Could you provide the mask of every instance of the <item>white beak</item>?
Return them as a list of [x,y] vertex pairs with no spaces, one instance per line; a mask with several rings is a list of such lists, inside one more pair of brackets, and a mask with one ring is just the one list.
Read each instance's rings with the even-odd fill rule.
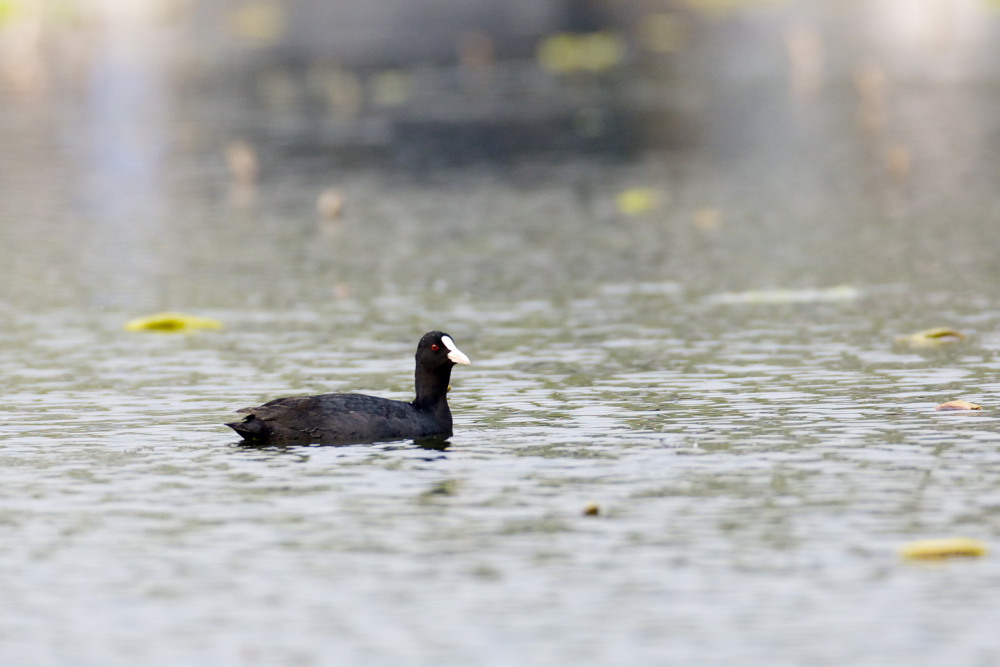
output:
[[442,336],[442,342],[449,351],[447,356],[453,363],[465,365],[471,364],[470,358],[460,350],[449,336]]

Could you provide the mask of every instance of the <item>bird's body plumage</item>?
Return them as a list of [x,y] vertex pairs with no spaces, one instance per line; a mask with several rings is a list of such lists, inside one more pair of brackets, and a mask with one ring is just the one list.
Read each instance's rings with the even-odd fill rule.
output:
[[417,348],[415,377],[416,397],[412,403],[360,394],[346,393],[294,396],[275,399],[257,407],[245,408],[237,412],[246,415],[240,422],[227,423],[248,442],[263,443],[302,443],[343,444],[386,441],[417,438],[446,438],[452,436],[452,418],[447,399],[451,368],[456,364],[469,364],[469,360],[455,345],[450,336],[441,332],[430,332],[422,338]]

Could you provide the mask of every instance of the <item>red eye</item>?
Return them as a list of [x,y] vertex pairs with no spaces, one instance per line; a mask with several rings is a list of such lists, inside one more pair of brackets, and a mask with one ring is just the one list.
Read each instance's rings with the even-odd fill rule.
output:
[[438,344],[432,344],[431,347],[432,351],[438,351],[440,348]]

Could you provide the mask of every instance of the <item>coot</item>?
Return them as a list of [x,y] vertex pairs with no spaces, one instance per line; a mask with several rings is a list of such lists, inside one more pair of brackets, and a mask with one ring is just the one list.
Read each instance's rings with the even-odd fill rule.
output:
[[250,443],[299,443],[342,444],[426,438],[446,438],[452,435],[452,416],[446,399],[452,367],[457,364],[470,364],[469,358],[458,349],[450,335],[440,331],[432,331],[423,336],[417,345],[415,374],[416,396],[412,403],[359,394],[328,394],[279,398],[257,407],[247,408],[236,411],[248,415],[240,422],[226,423]]

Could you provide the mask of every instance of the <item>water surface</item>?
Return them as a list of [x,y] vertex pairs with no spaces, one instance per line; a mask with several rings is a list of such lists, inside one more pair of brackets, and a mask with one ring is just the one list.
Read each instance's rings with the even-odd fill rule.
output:
[[[966,122],[939,125],[921,85],[894,88],[915,163],[905,175],[888,172],[878,142],[854,127],[855,101],[846,77],[823,114],[803,113],[769,151],[641,152],[635,155],[527,155],[508,163],[413,168],[411,163],[352,163],[323,151],[294,151],[276,128],[287,118],[233,104],[227,95],[179,104],[166,89],[145,89],[134,102],[160,110],[126,117],[141,143],[113,139],[117,121],[76,98],[6,104],[0,114],[5,153],[19,164],[0,180],[0,265],[4,266],[0,368],[5,385],[0,433],[3,491],[0,503],[0,660],[11,665],[268,665],[843,664],[990,665],[1000,660],[995,638],[997,557],[919,565],[899,561],[895,548],[911,539],[964,534],[1000,545],[1000,437],[996,418],[1000,340],[991,113],[998,100],[990,87],[935,85]],[[426,329],[449,331],[474,363],[455,370],[450,398],[457,426],[447,448],[427,450],[409,442],[343,447],[244,448],[223,424],[237,408],[293,393],[343,390],[409,398],[415,342]],[[226,328],[192,335],[127,333],[124,321],[166,308],[217,317]],[[255,186],[234,185],[222,155],[237,133],[255,138],[263,170]],[[969,338],[951,347],[918,352],[893,345],[895,336],[934,326],[953,326]],[[634,187],[653,191],[650,210],[633,216],[618,210],[617,196]],[[315,208],[320,193],[332,186],[346,202],[341,220],[324,221]],[[984,405],[980,413],[935,413],[935,404],[960,398]]]

